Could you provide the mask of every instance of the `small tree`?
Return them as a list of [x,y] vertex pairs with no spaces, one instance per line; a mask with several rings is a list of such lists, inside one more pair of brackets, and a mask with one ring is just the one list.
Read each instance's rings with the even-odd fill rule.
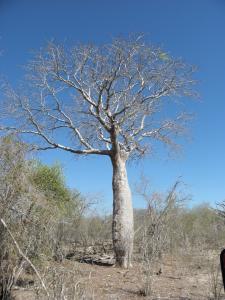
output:
[[191,86],[194,82],[192,78],[193,67],[185,65],[180,59],[174,59],[160,49],[144,42],[143,38],[139,37],[130,39],[116,39],[110,44],[100,46],[88,45],[79,45],[67,50],[62,46],[51,43],[34,58],[27,66],[27,76],[22,91],[18,93],[7,88],[9,110],[12,114],[12,124],[7,114],[6,125],[2,124],[2,130],[9,130],[23,135],[28,134],[33,136],[32,142],[36,142],[40,150],[59,149],[75,154],[86,155],[102,155],[107,156],[111,159],[113,170],[113,242],[117,265],[124,267],[130,267],[133,247],[133,213],[130,190],[127,177],[126,164],[128,159],[143,156],[152,145],[153,140],[157,140],[169,145],[174,145],[173,136],[182,131],[186,115],[182,113],[169,119],[167,115],[163,113],[162,108],[174,115],[174,111],[170,107],[175,96],[191,96]]
[[[65,184],[64,175],[62,169],[60,165],[56,164],[52,166],[45,165],[37,161],[33,161],[31,174],[30,177],[32,184],[40,191],[41,191],[48,200],[48,201],[57,206],[62,216],[77,218],[81,215],[85,205],[84,200],[81,195],[78,191],[69,189]],[[77,216],[75,217],[75,213]]]
[[140,291],[143,295],[150,296],[152,292],[153,276],[157,264],[159,266],[156,274],[160,274],[163,272],[162,268],[163,256],[171,247],[171,240],[174,240],[175,231],[173,233],[174,223],[176,223],[177,216],[180,212],[186,198],[187,197],[181,197],[179,189],[180,182],[178,181],[174,184],[166,195],[157,192],[151,193],[149,182],[144,176],[141,179],[140,183],[137,187],[137,193],[145,201],[147,206],[145,210],[141,211],[140,216],[141,222],[139,221],[140,226],[136,231],[136,242],[139,246],[139,250],[141,257],[144,278],[144,287]]
[[43,216],[47,214],[47,219],[50,220],[49,213],[53,216],[53,222],[50,222],[52,226],[48,226],[49,235],[49,239],[48,243],[50,246],[50,239],[52,242],[54,258],[61,260],[63,256],[62,246],[66,236],[65,231],[69,231],[70,227],[72,227],[72,224],[79,224],[83,215],[85,208],[85,201],[79,192],[75,190],[71,190],[67,187],[65,183],[63,174],[62,169],[58,164],[52,166],[48,166],[35,161],[32,165],[30,177],[31,183],[40,193],[42,193],[46,202],[44,205],[43,209],[39,210]]

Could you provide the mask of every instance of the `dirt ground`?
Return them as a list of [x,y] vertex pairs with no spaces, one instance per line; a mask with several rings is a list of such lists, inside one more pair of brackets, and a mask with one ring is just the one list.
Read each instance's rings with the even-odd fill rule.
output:
[[[155,269],[155,271],[150,280],[152,281],[152,292],[150,296],[144,298],[144,288],[148,280],[143,274],[143,270],[141,265],[137,263],[134,264],[133,268],[127,271],[125,270],[121,270],[115,267],[109,267],[93,266],[85,264],[82,269],[89,273],[88,279],[89,281],[88,286],[93,289],[93,296],[97,299],[141,299],[145,298],[154,299],[195,299],[197,300],[213,298],[213,274],[210,274],[211,270],[200,261],[196,264],[187,257],[187,261],[170,258],[167,257],[164,261],[161,275]],[[217,288],[219,290],[220,281]]]
[[[76,270],[76,280],[71,278],[71,284],[76,284],[76,289],[80,291],[80,299],[93,299],[100,300],[107,299],[115,300],[119,299],[123,300],[136,299],[163,299],[204,300],[214,300],[225,299],[225,295],[221,285],[221,278],[220,269],[218,268],[219,256],[216,252],[205,253],[203,254],[176,256],[167,255],[163,259],[162,269],[159,272],[159,266],[157,266],[152,275],[148,277],[149,272],[143,273],[143,267],[140,263],[135,262],[132,268],[128,270],[122,270],[116,267],[94,265],[78,262],[71,260],[65,260],[61,263],[58,263],[58,267],[71,272]],[[15,293],[15,299],[34,300],[27,290],[22,291],[18,290]],[[152,282],[149,296],[145,296],[144,288],[150,285]]]

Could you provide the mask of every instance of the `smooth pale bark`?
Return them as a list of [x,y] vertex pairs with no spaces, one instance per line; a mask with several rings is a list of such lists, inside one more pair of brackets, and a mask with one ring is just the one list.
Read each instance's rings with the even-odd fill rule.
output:
[[134,235],[133,224],[133,213],[132,200],[131,193],[128,181],[126,169],[126,160],[119,153],[111,158],[113,167],[113,178],[112,182],[113,190],[113,221],[112,226],[113,244],[116,261],[116,264],[121,267],[126,268],[131,267],[131,263],[133,248],[133,239]]

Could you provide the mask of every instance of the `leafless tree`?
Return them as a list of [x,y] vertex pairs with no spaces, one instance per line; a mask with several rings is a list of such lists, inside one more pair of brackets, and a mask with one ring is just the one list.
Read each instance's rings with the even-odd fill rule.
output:
[[[183,111],[175,116],[172,106],[185,101],[172,101],[182,96],[186,98],[193,95],[192,90],[194,68],[185,64],[181,59],[175,59],[160,49],[151,45],[146,44],[142,36],[125,39],[114,39],[112,43],[99,46],[91,45],[78,45],[69,49],[54,43],[49,43],[47,48],[41,50],[27,66],[27,74],[22,88],[19,92],[6,88],[8,110],[4,109],[6,123],[3,116],[1,122],[1,129],[15,132],[21,135],[32,135],[31,143],[36,143],[41,150],[60,149],[75,154],[87,155],[91,154],[108,156],[111,160],[113,169],[113,242],[117,265],[127,268],[131,265],[133,242],[133,213],[130,190],[127,177],[126,164],[128,159],[140,157],[147,153],[157,140],[169,145],[174,145],[174,137],[184,129],[188,117]],[[11,119],[7,113],[11,112]]]

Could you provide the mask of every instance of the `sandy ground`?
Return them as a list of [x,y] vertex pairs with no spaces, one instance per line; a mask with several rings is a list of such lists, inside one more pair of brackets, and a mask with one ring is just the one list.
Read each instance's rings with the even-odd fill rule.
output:
[[[119,299],[123,300],[136,299],[165,299],[181,299],[186,300],[190,299],[197,300],[209,299],[214,300],[225,299],[225,295],[223,289],[221,289],[221,275],[218,266],[219,258],[218,253],[213,252],[200,255],[186,255],[178,257],[173,257],[168,255],[163,258],[162,273],[157,273],[158,265],[152,275],[147,279],[148,272],[144,274],[142,265],[136,262],[130,270],[122,270],[116,267],[110,267],[86,264],[70,260],[65,260],[57,266],[69,272],[77,271],[75,277],[71,278],[70,284],[76,285],[76,290],[80,290],[79,295],[76,299],[94,299],[98,300],[109,299],[114,300]],[[29,291],[23,290],[17,290],[14,295],[16,300],[34,300]],[[145,286],[150,286],[151,283],[150,295],[146,296],[144,290]]]

